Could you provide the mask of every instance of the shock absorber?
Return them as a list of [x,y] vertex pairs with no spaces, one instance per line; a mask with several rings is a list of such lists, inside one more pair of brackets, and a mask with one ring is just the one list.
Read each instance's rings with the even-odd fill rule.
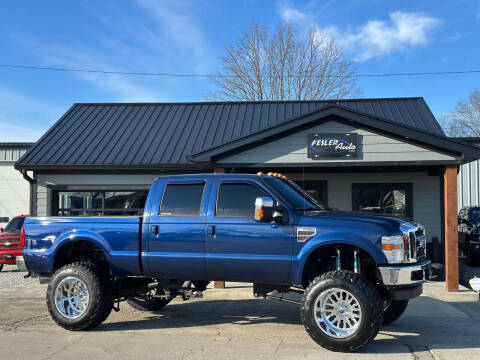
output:
[[336,267],[337,271],[340,271],[341,269],[341,253],[340,248],[337,248],[336,251],[337,254],[336,259]]
[[356,248],[354,251],[354,273],[359,273],[360,271],[360,261],[358,257],[358,254],[359,252]]

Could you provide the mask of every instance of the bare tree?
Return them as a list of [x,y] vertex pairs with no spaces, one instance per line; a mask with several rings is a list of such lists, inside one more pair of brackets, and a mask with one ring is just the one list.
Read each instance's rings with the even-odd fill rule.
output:
[[460,100],[457,104],[455,110],[445,116],[441,120],[442,126],[447,134],[448,135],[453,137],[470,136],[480,136],[480,89],[476,88],[471,91],[468,98],[465,100]]
[[357,80],[355,76],[355,70],[352,65],[345,57],[342,51],[336,46],[334,41],[316,27],[312,27],[306,35],[297,37],[291,24],[281,24],[272,32],[269,28],[262,26],[257,23],[252,23],[249,28],[240,35],[236,42],[225,46],[225,54],[220,57],[221,63],[215,76],[211,76],[211,80],[217,87],[217,91],[210,94],[210,97],[219,100],[255,101],[266,100],[308,100],[335,99],[358,95]]

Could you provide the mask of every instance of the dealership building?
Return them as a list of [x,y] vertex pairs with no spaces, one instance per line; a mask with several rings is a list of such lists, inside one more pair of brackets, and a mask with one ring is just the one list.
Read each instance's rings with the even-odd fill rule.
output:
[[[286,174],[321,202],[331,207],[343,210],[369,212],[414,218],[425,226],[428,240],[443,243],[456,237],[457,201],[457,171],[459,166],[480,158],[480,149],[475,144],[446,137],[423,98],[383,98],[350,100],[314,101],[182,103],[75,103],[15,165],[31,183],[32,194],[30,202],[31,214],[40,216],[130,215],[141,212],[142,202],[154,177],[164,174],[211,172],[226,172],[249,173],[274,171]],[[452,256],[447,244],[446,257]]]

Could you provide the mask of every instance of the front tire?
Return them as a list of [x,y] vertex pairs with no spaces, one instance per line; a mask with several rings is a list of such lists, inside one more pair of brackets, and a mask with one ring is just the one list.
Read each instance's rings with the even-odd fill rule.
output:
[[354,352],[371,342],[377,334],[382,324],[383,318],[383,301],[375,288],[365,277],[350,271],[330,271],[314,279],[306,290],[303,299],[301,307],[301,319],[310,337],[321,346],[329,350],[339,352]]
[[97,268],[91,264],[80,262],[67,264],[55,272],[47,288],[46,301],[49,312],[53,320],[62,327],[68,330],[86,330],[100,325],[109,315],[113,307],[113,297],[110,283],[106,276],[101,269]]
[[397,320],[405,311],[408,305],[409,300],[407,299],[405,300],[392,300],[390,304],[384,312],[383,324],[384,326],[389,324]]

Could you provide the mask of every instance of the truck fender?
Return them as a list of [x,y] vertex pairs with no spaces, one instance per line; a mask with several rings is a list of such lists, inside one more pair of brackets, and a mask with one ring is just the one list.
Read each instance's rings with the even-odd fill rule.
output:
[[108,261],[110,262],[111,248],[106,239],[97,233],[87,230],[73,230],[64,233],[59,236],[55,241],[52,247],[51,252],[52,270],[53,268],[53,262],[56,254],[65,244],[70,243],[76,241],[86,241],[98,246],[104,253]]
[[302,280],[303,270],[307,260],[312,253],[322,247],[330,245],[345,245],[359,248],[369,254],[377,264],[382,264],[387,262],[386,258],[381,249],[376,247],[371,241],[358,234],[342,233],[335,232],[330,235],[324,234],[316,236],[308,240],[297,255],[292,268],[292,279],[295,284],[301,284]]

